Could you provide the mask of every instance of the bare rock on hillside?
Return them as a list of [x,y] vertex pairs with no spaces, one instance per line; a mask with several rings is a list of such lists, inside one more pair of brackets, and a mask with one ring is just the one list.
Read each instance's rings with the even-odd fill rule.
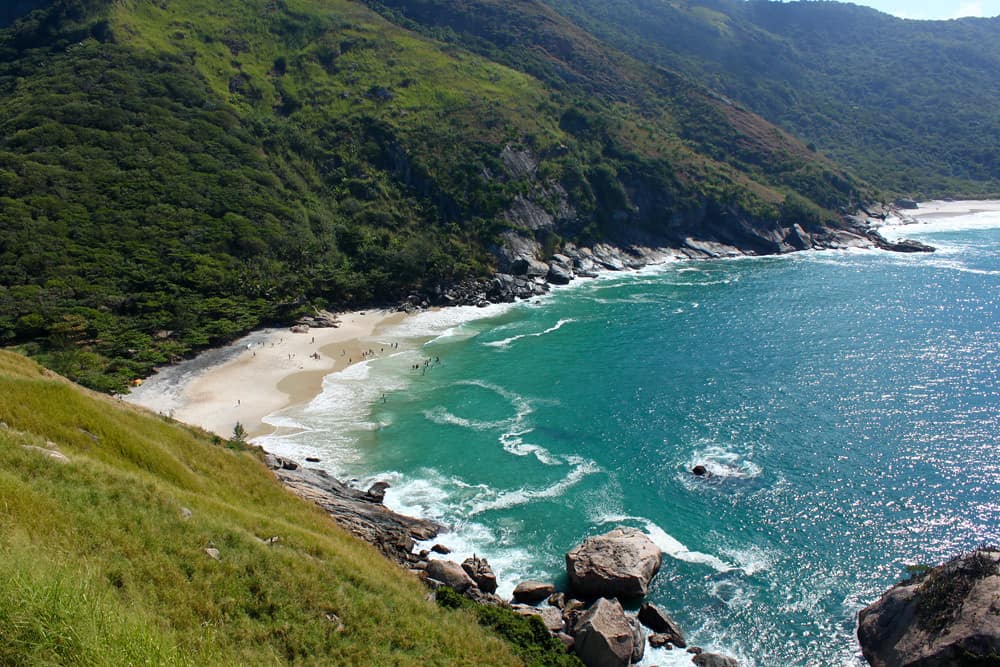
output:
[[[47,457],[50,459],[59,463],[69,463],[70,459],[65,455],[54,449],[49,449],[41,447],[28,445],[22,445],[25,450],[37,453]],[[46,443],[51,445],[53,443]]]
[[281,466],[273,471],[284,484],[299,496],[320,506],[340,525],[358,537],[370,543],[391,559],[408,567],[420,559],[413,552],[415,542],[434,538],[443,528],[435,522],[406,516],[392,511],[367,492],[351,488],[322,470],[296,467],[290,470],[287,460],[277,458],[276,462]]
[[873,667],[936,667],[974,665],[1000,665],[1000,548],[984,548],[958,557],[915,578],[895,585],[876,602],[860,612],[858,636],[864,656]]
[[442,560],[433,560],[428,563],[426,570],[427,576],[452,588],[459,593],[463,593],[476,585],[474,580],[468,575],[461,565],[452,561]]

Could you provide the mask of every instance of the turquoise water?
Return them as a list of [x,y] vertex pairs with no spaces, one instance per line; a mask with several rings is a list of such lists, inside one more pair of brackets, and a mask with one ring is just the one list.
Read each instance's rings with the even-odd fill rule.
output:
[[[455,559],[474,552],[489,557],[508,592],[524,577],[562,580],[563,553],[586,537],[623,523],[645,529],[667,554],[649,597],[672,611],[694,643],[738,656],[742,665],[860,665],[854,634],[856,612],[904,574],[906,564],[937,562],[986,540],[1000,543],[1000,214],[964,229],[962,219],[907,232],[942,248],[934,255],[902,255],[868,251],[804,253],[784,257],[673,264],[579,283],[535,303],[423,314],[380,336],[376,342],[400,341],[400,351],[327,378],[325,392],[310,405],[275,420],[308,430],[264,443],[278,452],[319,456],[335,473],[367,483],[377,478],[393,482],[387,503],[401,510],[438,519],[454,529],[438,540],[456,549]],[[646,664],[691,664],[687,654],[647,651]],[[712,479],[696,479],[687,471],[698,462],[708,465]],[[410,368],[424,359],[433,360],[425,371]]]

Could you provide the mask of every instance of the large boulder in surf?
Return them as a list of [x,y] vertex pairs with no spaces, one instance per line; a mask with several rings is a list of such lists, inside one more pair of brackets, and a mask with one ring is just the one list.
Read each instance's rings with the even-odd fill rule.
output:
[[571,588],[577,595],[587,598],[606,597],[640,597],[646,595],[650,582],[661,566],[662,554],[659,548],[643,533],[637,529],[628,527],[618,527],[603,535],[590,537],[566,554],[566,566]]
[[632,662],[636,649],[636,632],[617,599],[601,598],[580,616],[574,627],[574,651],[587,667],[626,667]]
[[858,637],[864,656],[873,667],[942,667],[956,665],[1000,665],[1000,549],[990,548],[975,551],[958,557],[921,575],[895,585],[876,602],[859,613]]

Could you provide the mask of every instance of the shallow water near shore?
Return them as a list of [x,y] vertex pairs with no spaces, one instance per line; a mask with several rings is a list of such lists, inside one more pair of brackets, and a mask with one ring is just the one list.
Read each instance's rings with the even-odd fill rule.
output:
[[[649,598],[671,610],[694,644],[736,655],[743,665],[853,666],[861,664],[854,637],[856,612],[905,574],[906,564],[938,562],[984,541],[1000,540],[1000,213],[989,213],[903,228],[902,233],[940,247],[934,255],[904,255],[870,251],[803,253],[783,257],[680,263],[575,283],[536,303],[425,313],[384,334],[387,354],[328,377],[321,397],[272,421],[304,430],[261,442],[279,455],[316,456],[339,477],[392,482],[386,504],[404,512],[438,519],[454,529],[438,538],[460,559],[474,552],[490,558],[507,594],[522,578],[563,579],[563,553],[586,537],[623,523],[646,530],[666,554]],[[691,664],[685,652],[647,651],[646,664]],[[688,472],[704,463],[712,475],[700,480]]]

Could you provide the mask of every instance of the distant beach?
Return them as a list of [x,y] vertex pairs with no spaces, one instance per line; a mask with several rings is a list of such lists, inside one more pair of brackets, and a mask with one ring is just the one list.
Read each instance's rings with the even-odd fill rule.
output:
[[125,396],[125,400],[202,428],[226,438],[231,437],[235,425],[238,421],[252,438],[274,431],[262,418],[282,409],[308,401],[321,392],[323,377],[362,360],[369,347],[365,342],[383,327],[399,323],[407,315],[376,310],[341,313],[340,324],[337,328],[313,328],[305,333],[292,333],[290,328],[273,328],[254,332],[225,347],[207,351],[195,358],[161,370]]

